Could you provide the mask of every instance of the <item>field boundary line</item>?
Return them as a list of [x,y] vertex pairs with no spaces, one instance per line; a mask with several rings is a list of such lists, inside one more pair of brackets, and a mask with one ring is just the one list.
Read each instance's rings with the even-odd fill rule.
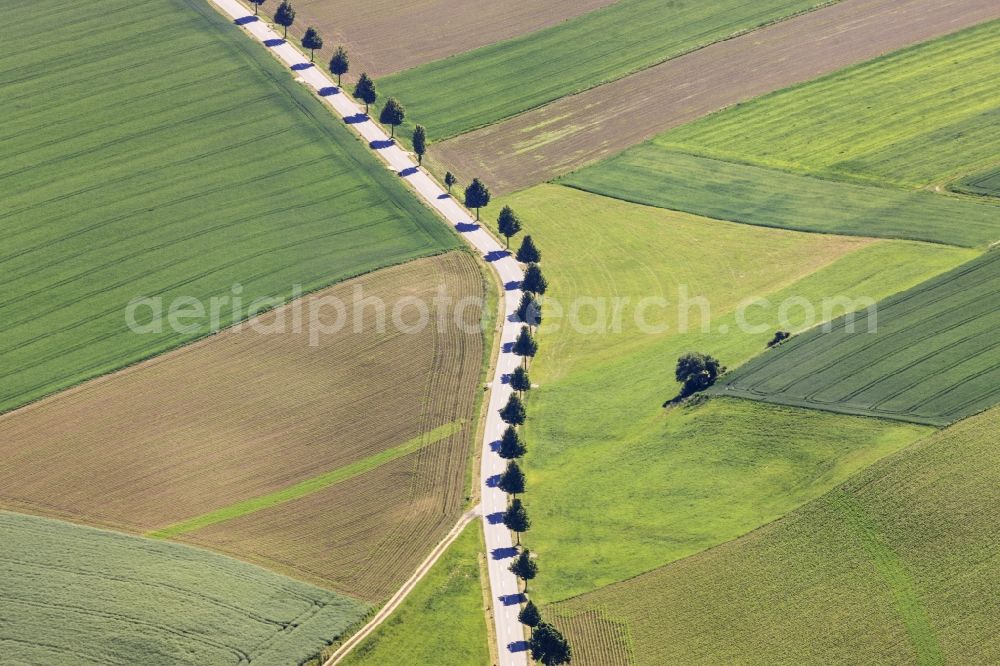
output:
[[267,494],[247,499],[165,527],[147,532],[144,536],[157,539],[171,538],[225,521],[241,517],[307,496],[341,482],[376,469],[383,465],[443,440],[460,431],[464,424],[461,419],[441,426],[408,440],[402,444],[330,471]]
[[334,666],[339,663],[356,647],[386,620],[393,613],[428,572],[447,549],[473,520],[481,513],[481,505],[477,505],[464,513],[446,536],[431,552],[414,573],[369,622],[342,644],[327,660],[323,662],[322,666]]

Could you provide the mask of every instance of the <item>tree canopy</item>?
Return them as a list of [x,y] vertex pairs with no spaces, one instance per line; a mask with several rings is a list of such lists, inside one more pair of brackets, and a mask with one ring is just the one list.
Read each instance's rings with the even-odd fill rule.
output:
[[422,164],[422,159],[426,151],[426,129],[421,125],[417,125],[414,130],[412,137],[412,144],[414,152],[418,155],[418,163]]
[[509,567],[509,571],[519,578],[525,581],[525,590],[527,590],[527,583],[536,577],[538,569],[537,564],[531,557],[529,549],[525,548],[511,563]]
[[255,16],[258,15],[258,10],[260,5],[265,4],[263,3],[267,0],[250,0],[250,1],[254,6],[254,10]]
[[530,599],[519,613],[518,620],[525,625],[533,628],[537,626],[541,623],[541,615],[536,606]]
[[526,411],[524,406],[518,395],[512,393],[506,404],[499,412],[501,419],[508,424],[517,426],[523,424],[526,418]]
[[476,219],[479,220],[480,212],[480,208],[488,206],[491,198],[489,190],[478,178],[474,178],[465,191],[465,207],[476,209]]
[[394,139],[394,131],[395,127],[403,123],[405,119],[405,109],[401,103],[395,97],[388,97],[380,113],[380,122],[391,126],[391,135]]
[[527,371],[524,367],[518,366],[512,372],[509,379],[511,387],[516,391],[521,392],[527,391],[531,389],[531,382]]
[[523,291],[540,295],[544,295],[547,289],[548,284],[538,264],[534,263],[530,263],[525,271],[521,286]]
[[517,541],[519,545],[520,534],[529,530],[531,524],[526,511],[520,499],[513,499],[510,505],[504,514],[504,525],[509,529],[517,534]]
[[526,235],[524,238],[520,247],[516,254],[517,261],[528,264],[533,263],[537,263],[541,261],[541,255],[530,235]]
[[518,306],[515,311],[516,316],[523,322],[531,326],[539,326],[542,321],[542,311],[541,304],[538,302],[533,293],[527,291],[523,292]]
[[498,232],[505,237],[508,249],[510,238],[520,232],[522,227],[520,219],[513,210],[508,206],[504,206],[501,211],[498,217]]
[[447,171],[444,177],[444,181],[448,189],[449,194],[453,186],[458,182],[456,177],[449,171]]
[[518,432],[514,427],[509,425],[501,436],[498,454],[501,458],[508,459],[513,459],[521,457],[526,453],[526,447]]
[[291,3],[287,0],[283,0],[279,5],[274,14],[274,22],[284,27],[284,37],[287,37],[287,31],[288,27],[292,26],[294,22],[296,13]]
[[566,640],[559,630],[547,623],[541,622],[533,630],[529,644],[533,659],[540,662],[546,666],[557,666],[571,662],[571,648]]
[[350,64],[350,60],[346,51],[342,46],[338,46],[331,59],[329,65],[330,72],[336,76],[338,86],[341,86],[341,76],[349,72]]
[[370,79],[366,73],[362,73],[355,86],[353,96],[358,99],[362,100],[365,104],[365,113],[368,113],[369,104],[374,104],[377,99],[377,94],[374,82]]
[[682,355],[678,360],[675,372],[676,381],[680,382],[682,386],[679,397],[683,398],[708,388],[714,384],[720,374],[724,373],[726,368],[722,366],[717,359],[705,354],[693,352]]
[[538,349],[537,343],[531,334],[527,326],[522,326],[521,330],[513,345],[512,351],[515,354],[526,358],[535,356]]
[[315,50],[323,48],[323,40],[316,28],[309,26],[306,31],[301,41],[303,48],[310,49],[310,61],[313,62]]
[[525,476],[519,465],[515,460],[509,461],[506,469],[500,476],[498,487],[505,492],[512,495],[516,495],[525,492]]

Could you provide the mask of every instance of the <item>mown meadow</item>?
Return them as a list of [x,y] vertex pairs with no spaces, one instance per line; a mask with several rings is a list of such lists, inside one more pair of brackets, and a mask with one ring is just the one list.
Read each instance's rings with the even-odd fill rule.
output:
[[[574,653],[574,664],[626,664],[614,658],[627,650],[636,666],[656,666],[666,663],[822,664],[855,662],[861,654],[867,662],[888,664],[995,663],[1000,657],[1000,645],[993,639],[1000,617],[994,598],[1000,586],[995,509],[999,500],[1000,409],[993,409],[952,426],[872,466],[817,500],[744,537],[645,574],[547,608],[577,645],[591,647]],[[595,615],[621,628],[601,643],[587,642],[573,627],[592,628]]]
[[470,524],[434,565],[397,610],[372,634],[349,653],[342,663],[346,666],[381,666],[385,664],[434,664],[438,666],[461,666],[490,663],[483,590],[480,578],[480,558],[485,556],[482,528],[477,521]]
[[[528,489],[523,499],[534,520],[528,537],[545,573],[534,586],[533,599],[549,602],[586,592],[735,538],[824,493],[864,467],[930,433],[927,427],[730,400],[663,409],[662,403],[677,394],[672,368],[679,355],[690,350],[710,353],[732,369],[761,353],[777,327],[780,304],[793,297],[813,303],[820,315],[825,297],[886,297],[976,256],[974,251],[923,243],[883,241],[795,232],[729,223],[619,201],[547,184],[507,198],[541,248],[550,291],[543,301],[545,320],[539,330],[539,343],[546,351],[533,364],[528,409],[533,417],[526,426]],[[642,330],[626,305],[620,330],[575,329],[552,314],[556,297],[568,309],[576,298],[604,299],[609,322],[613,297],[636,303],[647,296],[669,298],[669,307],[648,311],[649,324],[667,324],[667,330]],[[689,298],[705,297],[711,310],[703,331],[698,306],[691,307],[689,328],[684,332],[677,304],[684,289]],[[742,300],[754,296],[771,301],[746,313],[753,330],[742,330],[736,311]],[[593,307],[580,313],[583,324],[595,321]]]

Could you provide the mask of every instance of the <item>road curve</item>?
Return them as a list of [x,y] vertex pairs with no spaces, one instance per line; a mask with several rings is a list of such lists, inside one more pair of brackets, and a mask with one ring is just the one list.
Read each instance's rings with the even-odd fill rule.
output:
[[495,517],[506,509],[506,494],[488,485],[486,481],[502,472],[505,464],[491,446],[498,440],[503,428],[498,412],[508,399],[511,390],[505,379],[518,363],[518,359],[509,349],[521,327],[512,316],[521,295],[518,286],[523,277],[523,269],[493,236],[473,220],[471,215],[417,164],[411,155],[392,142],[378,125],[365,117],[360,106],[336,87],[331,79],[318,67],[311,65],[305,56],[262,21],[256,20],[238,0],[210,0],[250,36],[259,42],[290,68],[298,79],[317,93],[384,161],[406,181],[414,192],[452,225],[495,271],[504,287],[501,297],[504,315],[500,336],[500,350],[494,375],[489,384],[490,394],[484,433],[481,469],[482,513],[487,552],[493,614],[499,654],[499,666],[528,666],[523,626],[516,619],[520,609],[518,581],[507,568],[515,550],[511,533]]

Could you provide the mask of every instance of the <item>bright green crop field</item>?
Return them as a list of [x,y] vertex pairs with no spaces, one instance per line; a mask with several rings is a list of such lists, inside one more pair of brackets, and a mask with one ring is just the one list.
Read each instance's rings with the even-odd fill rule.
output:
[[[995,546],[1000,536],[995,512],[1000,499],[1000,409],[994,409],[954,425],[874,465],[831,492],[778,521],[740,539],[632,579],[542,610],[569,618],[598,611],[624,627],[635,666],[690,663],[709,664],[842,664],[859,662],[885,664],[988,664],[1000,662],[1000,642],[995,640],[1000,608],[995,601],[1000,585],[1000,554]],[[608,664],[602,656],[623,651],[608,644],[585,651],[574,649],[574,664]],[[569,640],[581,646],[588,643],[570,632]],[[572,627],[574,623],[564,619],[556,623]]]
[[[531,366],[531,379],[540,385],[528,394],[526,505],[534,522],[524,541],[538,555],[542,572],[532,588],[536,601],[564,599],[624,579],[739,536],[824,493],[865,466],[929,433],[923,426],[733,400],[717,400],[687,408],[662,409],[662,403],[677,394],[672,369],[679,354],[692,350],[713,354],[732,368],[759,354],[777,327],[780,305],[795,297],[814,304],[821,315],[825,298],[885,298],[977,255],[973,250],[902,241],[874,241],[735,224],[615,200],[556,185],[542,185],[507,198],[543,252],[542,265],[551,286],[543,302],[545,320],[539,330],[540,353]],[[704,298],[710,311],[703,328],[698,306],[691,306],[686,330],[677,305],[686,291],[688,299]],[[648,298],[667,298],[670,304],[645,311],[648,330],[634,319],[639,303]],[[769,299],[744,312],[747,331],[740,324],[741,301],[754,297]],[[790,324],[795,331],[809,323],[804,320]],[[580,303],[576,324],[569,313]]]
[[459,538],[453,543],[395,612],[371,635],[354,649],[342,663],[346,666],[383,666],[389,664],[433,664],[437,666],[464,666],[490,663],[484,599],[480,577],[479,557],[485,550],[480,523],[476,521],[467,526]]
[[986,409],[1000,400],[1000,251],[992,251],[979,258],[884,301],[858,315],[852,324],[845,318],[833,322],[829,330],[819,326],[762,355],[727,377],[714,391],[728,395],[841,412],[944,425]]
[[[276,61],[201,0],[108,0],[97,13],[87,4],[42,0],[7,8],[4,19],[19,28],[9,34],[0,63],[0,116],[0,189],[3,193],[0,312],[0,412],[186,342],[208,333],[207,316],[188,332],[131,333],[126,323],[126,305],[135,297],[162,297],[164,315],[175,296],[194,297],[208,310],[210,297],[220,296],[222,326],[232,321],[234,295],[246,306],[257,297],[288,297],[297,284],[306,292],[354,275],[455,246],[456,237],[425,208]],[[137,318],[144,324],[152,315],[144,308]]]
[[1000,148],[1000,109],[995,102],[1000,96],[1000,78],[997,74],[996,55],[1000,47],[1000,21],[993,21],[897,52],[731,108],[662,134],[653,142],[671,150],[846,179],[857,179],[913,187],[945,183],[995,164]]
[[249,564],[194,548],[0,511],[0,662],[15,664],[89,663],[98,664],[252,664],[285,666],[307,660],[360,619],[369,610],[361,602],[278,575]]
[[[671,151],[649,142],[596,165],[571,174],[559,181],[572,187],[628,201],[682,211],[713,218],[758,225],[817,232],[891,238],[901,238],[975,247],[1000,239],[1000,206],[967,198],[819,178],[774,169],[707,158]],[[981,175],[974,187],[987,191],[991,182],[1000,180],[995,173],[992,181]]]
[[399,98],[406,106],[414,122],[425,125],[432,140],[439,141],[497,121],[554,100],[617,79],[712,42],[827,3],[820,0],[670,0],[620,0],[614,4],[541,31],[460,54],[377,80],[381,93]]

